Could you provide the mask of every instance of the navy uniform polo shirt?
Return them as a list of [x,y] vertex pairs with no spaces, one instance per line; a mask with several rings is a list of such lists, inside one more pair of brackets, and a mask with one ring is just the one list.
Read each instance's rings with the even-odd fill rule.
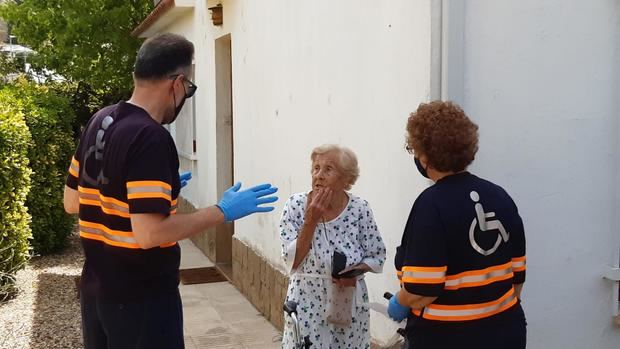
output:
[[79,192],[79,231],[85,255],[85,261],[81,281],[81,288],[84,294],[103,298],[127,300],[152,296],[175,290],[179,282],[180,249],[176,241],[170,241],[158,247],[147,249],[140,248],[132,232],[130,214],[152,213],[166,215],[175,214],[180,186],[178,157],[175,145],[167,130],[151,118],[145,110],[130,103],[121,102],[102,109],[91,118],[82,136],[70,166],[66,184]]
[[397,249],[395,264],[401,284],[409,293],[438,298],[420,312],[416,310],[410,320],[420,324],[461,323],[495,316],[515,307],[518,302],[513,285],[525,282],[525,241],[523,224],[517,208],[510,196],[501,187],[467,172],[463,172],[443,178],[420,194],[412,207],[400,245]]

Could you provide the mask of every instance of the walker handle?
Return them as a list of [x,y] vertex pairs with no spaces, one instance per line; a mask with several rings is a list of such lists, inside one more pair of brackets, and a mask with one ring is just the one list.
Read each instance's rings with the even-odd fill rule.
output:
[[288,301],[283,304],[283,309],[289,316],[292,314],[297,312],[297,303],[293,301]]

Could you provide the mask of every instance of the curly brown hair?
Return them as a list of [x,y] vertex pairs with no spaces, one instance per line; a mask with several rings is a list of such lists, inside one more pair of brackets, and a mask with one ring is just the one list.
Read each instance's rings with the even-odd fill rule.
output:
[[415,152],[416,156],[423,155],[427,158],[428,164],[437,171],[446,172],[450,171],[455,172],[463,171],[474,160],[478,147],[478,126],[470,120],[459,106],[449,101],[431,101],[433,102],[420,104],[416,111],[410,114],[407,124],[407,147]]

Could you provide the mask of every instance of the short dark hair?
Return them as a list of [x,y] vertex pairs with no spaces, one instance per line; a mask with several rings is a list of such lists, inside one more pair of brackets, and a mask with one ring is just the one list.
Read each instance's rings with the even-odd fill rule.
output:
[[179,68],[184,68],[191,67],[194,50],[194,45],[188,40],[182,36],[170,33],[162,33],[154,36],[146,40],[142,45],[137,54],[134,66],[134,75],[136,79],[145,80],[154,80],[167,78],[168,76],[178,72]]
[[465,113],[457,104],[447,101],[431,101],[433,102],[420,104],[417,110],[409,115],[407,126],[407,146],[415,152],[416,156],[425,155],[430,166],[439,171],[446,171],[459,172],[465,169],[474,160],[478,147],[478,126],[469,119]]

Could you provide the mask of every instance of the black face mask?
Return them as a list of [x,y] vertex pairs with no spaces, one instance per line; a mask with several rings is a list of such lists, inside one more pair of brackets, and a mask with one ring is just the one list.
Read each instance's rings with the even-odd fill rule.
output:
[[171,123],[175,121],[183,107],[186,100],[186,98],[183,98],[182,102],[176,107],[175,111],[175,115]]
[[414,161],[416,166],[421,175],[426,178],[429,178],[427,171],[423,166],[420,161],[416,156],[414,159]]
[[[185,101],[188,98],[184,97],[181,103],[177,106],[176,105],[176,97],[173,89],[172,91],[173,95],[173,101],[175,106],[175,111],[174,116],[171,121],[167,122],[164,122],[164,124],[172,124],[177,118],[184,105]],[[185,91],[185,86],[184,89]]]

